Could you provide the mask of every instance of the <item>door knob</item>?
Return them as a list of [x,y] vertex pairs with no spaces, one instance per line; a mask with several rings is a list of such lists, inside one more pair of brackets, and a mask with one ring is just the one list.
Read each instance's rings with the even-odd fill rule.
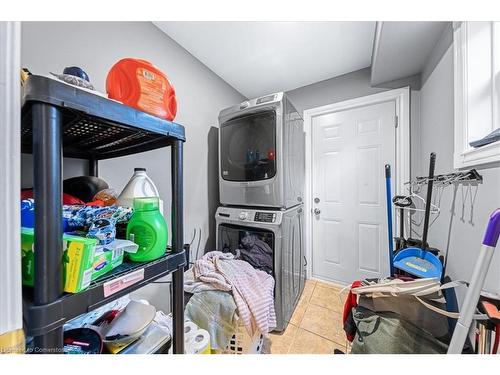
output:
[[316,204],[320,202],[320,200],[317,196],[314,200],[314,201]]
[[314,214],[317,215],[319,215],[321,212],[321,210],[317,208],[314,209]]

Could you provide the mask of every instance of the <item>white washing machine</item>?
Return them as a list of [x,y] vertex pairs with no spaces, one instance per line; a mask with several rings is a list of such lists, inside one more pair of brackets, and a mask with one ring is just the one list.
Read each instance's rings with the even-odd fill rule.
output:
[[284,331],[292,315],[304,287],[306,276],[303,231],[304,219],[303,206],[300,205],[287,210],[275,210],[223,207],[219,207],[216,213],[217,233],[217,250],[225,252],[231,252],[249,263],[256,268],[271,274],[275,279],[275,306],[277,321],[276,331]]

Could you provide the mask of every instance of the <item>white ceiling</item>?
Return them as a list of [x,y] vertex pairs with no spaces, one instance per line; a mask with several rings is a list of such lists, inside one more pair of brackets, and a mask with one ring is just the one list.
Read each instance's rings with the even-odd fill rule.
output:
[[153,22],[158,27],[223,79],[246,97],[251,98],[279,91],[286,91],[364,68],[370,66],[375,27],[375,22]]
[[371,81],[372,85],[388,82],[417,74],[421,72],[433,48],[436,44],[449,22],[380,22],[375,43],[375,49],[373,61]]

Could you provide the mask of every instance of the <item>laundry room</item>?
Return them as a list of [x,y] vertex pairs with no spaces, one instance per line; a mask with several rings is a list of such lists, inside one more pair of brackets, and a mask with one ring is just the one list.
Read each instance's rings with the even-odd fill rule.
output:
[[50,21],[40,18],[0,20],[0,116],[2,120],[0,169],[4,186],[1,192],[0,301],[0,353],[111,354],[189,354],[193,362],[215,355],[263,355],[307,361],[317,357],[331,365],[339,357],[376,358],[357,354],[500,354],[500,158],[500,24],[486,14],[469,21],[466,12],[460,17],[407,20],[402,16],[386,22],[375,16],[331,20],[303,19],[296,15],[281,20],[235,17],[168,20],[66,20]]

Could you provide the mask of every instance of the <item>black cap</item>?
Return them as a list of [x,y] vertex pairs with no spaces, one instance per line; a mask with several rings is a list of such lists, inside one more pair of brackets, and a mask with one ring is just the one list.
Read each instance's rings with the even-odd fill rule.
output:
[[146,171],[146,168],[140,168],[136,167],[135,169],[134,167],[134,172],[141,171]]

